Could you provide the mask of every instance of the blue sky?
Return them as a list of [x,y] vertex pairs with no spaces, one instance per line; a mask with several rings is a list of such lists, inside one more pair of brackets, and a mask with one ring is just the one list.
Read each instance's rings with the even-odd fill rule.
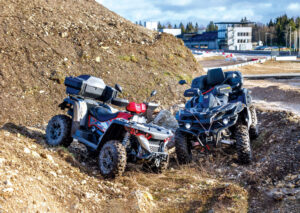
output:
[[241,18],[245,16],[252,21],[264,23],[268,22],[270,19],[286,13],[289,16],[300,16],[300,0],[219,0],[144,0],[96,0],[109,9],[130,20],[133,22],[141,20],[144,21],[148,20],[151,21],[160,21],[164,23],[170,22],[174,24],[182,21],[185,23],[188,21],[198,22],[200,24],[207,25],[210,20],[217,22],[218,21],[240,21]]

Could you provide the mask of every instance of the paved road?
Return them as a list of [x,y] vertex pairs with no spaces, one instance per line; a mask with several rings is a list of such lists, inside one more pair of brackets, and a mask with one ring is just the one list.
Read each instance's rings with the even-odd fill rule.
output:
[[287,79],[296,78],[300,78],[300,73],[280,73],[278,74],[268,74],[252,75],[243,75],[244,78],[250,80],[269,79],[267,78],[280,79]]

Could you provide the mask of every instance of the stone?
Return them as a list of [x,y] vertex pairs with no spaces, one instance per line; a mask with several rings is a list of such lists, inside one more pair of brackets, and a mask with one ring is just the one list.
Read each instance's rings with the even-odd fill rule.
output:
[[271,192],[271,194],[272,198],[276,201],[281,201],[284,197],[284,195],[282,191],[275,191]]
[[57,174],[53,171],[48,172],[55,177],[57,177]]
[[26,146],[24,149],[24,153],[29,154],[30,152],[30,151]]
[[8,186],[12,186],[13,184],[8,180],[4,181],[3,183]]
[[37,151],[32,151],[32,155],[37,158],[41,157],[39,156],[41,155],[36,152]]
[[62,33],[61,34],[62,39],[63,38],[68,37],[68,32],[64,32]]
[[98,63],[100,63],[101,59],[99,56],[95,58],[95,61]]
[[12,188],[4,188],[2,191],[2,192],[7,193],[11,193],[15,190]]
[[235,163],[232,163],[231,166],[236,168],[237,167],[239,166]]
[[0,166],[4,164],[3,163],[5,162],[5,159],[4,158],[0,158]]
[[178,124],[177,120],[175,118],[171,113],[170,111],[166,110],[161,110],[157,116],[154,119],[153,123],[158,125],[161,126],[166,127],[164,128],[170,129],[174,131],[179,127]]
[[152,210],[155,205],[153,201],[153,196],[147,191],[136,190],[134,194],[137,200],[136,206],[138,210],[138,211],[145,212],[152,212]]

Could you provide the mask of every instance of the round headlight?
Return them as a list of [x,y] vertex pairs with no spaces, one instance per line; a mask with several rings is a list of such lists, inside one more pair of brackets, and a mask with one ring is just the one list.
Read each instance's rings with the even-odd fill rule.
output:
[[226,125],[227,125],[229,121],[227,120],[229,119],[223,119],[223,124]]
[[190,129],[191,128],[191,124],[190,123],[186,123],[185,126],[186,129]]

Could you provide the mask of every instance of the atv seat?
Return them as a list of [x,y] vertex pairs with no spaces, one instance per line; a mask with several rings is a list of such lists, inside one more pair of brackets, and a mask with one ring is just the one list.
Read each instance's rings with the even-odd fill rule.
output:
[[213,87],[217,85],[222,84],[225,80],[225,75],[221,68],[215,68],[217,69],[212,69],[208,70],[207,75],[204,75],[196,78],[192,80],[191,88],[199,89],[203,92],[207,91]]
[[89,108],[90,113],[98,120],[101,122],[107,121],[115,118],[118,116],[119,112],[115,113],[113,113],[107,108],[100,106],[96,106],[98,107],[94,107],[90,109]]

